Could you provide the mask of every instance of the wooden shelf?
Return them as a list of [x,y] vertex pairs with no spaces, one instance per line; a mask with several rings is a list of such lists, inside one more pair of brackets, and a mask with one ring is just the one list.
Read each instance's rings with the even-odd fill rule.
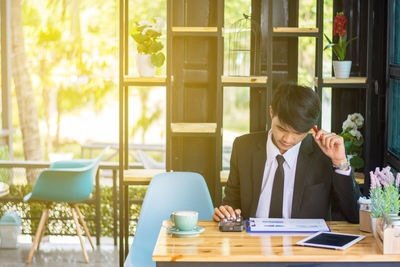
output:
[[221,80],[223,86],[236,86],[261,87],[265,87],[267,83],[268,79],[267,76],[247,76],[249,77],[242,76],[244,77],[236,76],[223,76],[222,75]]
[[173,35],[178,36],[217,36],[218,34],[218,28],[216,27],[172,27],[171,31]]
[[364,184],[365,178],[365,177],[364,173],[360,172],[354,172],[354,177],[357,183],[360,184]]
[[174,133],[216,133],[217,125],[216,123],[171,123],[171,131]]
[[289,27],[273,27],[273,31],[275,32],[286,33],[318,33],[318,28],[307,28]]
[[140,77],[124,76],[123,82],[125,86],[166,86],[166,81],[167,81],[166,77]]
[[[322,82],[322,86],[325,87],[365,87],[367,84],[367,77],[358,77],[340,78],[328,77],[324,77]],[[317,86],[318,88],[318,78],[317,76],[314,80],[316,88]]]
[[155,175],[166,172],[166,170],[162,169],[130,169],[124,171],[124,179],[123,179],[125,183],[136,184],[149,184],[151,180]]
[[221,171],[220,172],[220,181],[222,184],[226,184],[229,176],[229,170],[223,170]]
[[217,32],[218,30],[218,28],[216,27],[172,27],[172,31],[175,32],[191,32],[195,33],[204,32]]
[[317,28],[308,28],[288,27],[273,27],[273,36],[289,37],[309,36],[310,37],[317,37],[319,33],[319,29]]

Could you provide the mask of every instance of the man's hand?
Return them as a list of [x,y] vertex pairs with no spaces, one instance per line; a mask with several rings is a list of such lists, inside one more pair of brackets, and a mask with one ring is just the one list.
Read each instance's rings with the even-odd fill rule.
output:
[[241,210],[239,209],[234,210],[231,206],[225,205],[223,206],[217,207],[214,209],[214,213],[212,216],[213,220],[219,222],[221,219],[228,218],[232,217],[236,219],[236,216],[238,216],[241,214]]
[[[337,166],[341,166],[345,164],[347,160],[345,152],[344,141],[342,137],[334,133],[329,133],[323,130],[319,130],[318,132],[313,134],[314,141],[318,144],[321,149],[331,160],[333,165]],[[350,167],[346,167],[348,168],[344,170],[346,170]],[[322,137],[322,139],[319,138]]]

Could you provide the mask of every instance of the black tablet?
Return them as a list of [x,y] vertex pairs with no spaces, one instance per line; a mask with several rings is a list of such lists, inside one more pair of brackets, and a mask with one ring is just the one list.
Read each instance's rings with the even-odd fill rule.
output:
[[333,249],[339,249],[343,250],[351,246],[366,237],[365,236],[359,235],[348,234],[331,232],[318,232],[296,243],[297,245],[308,246]]

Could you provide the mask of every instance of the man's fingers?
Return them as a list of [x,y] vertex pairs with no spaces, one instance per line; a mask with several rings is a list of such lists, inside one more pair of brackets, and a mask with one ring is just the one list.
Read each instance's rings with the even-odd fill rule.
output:
[[241,212],[241,210],[240,209],[236,209],[235,212],[237,216],[240,216]]
[[328,147],[329,147],[331,140],[332,136],[334,136],[334,134],[332,133],[326,133],[328,134],[324,134],[323,137],[322,142],[323,146]]
[[213,220],[218,222],[222,219],[231,217],[236,218],[236,214],[237,215],[239,216],[241,212],[240,209],[233,210],[233,208],[227,205],[223,206],[222,206],[214,208],[214,213],[212,216]]
[[329,133],[328,137],[327,135],[324,141],[324,146],[329,149],[331,148],[331,145],[332,137]]
[[330,148],[333,149],[336,144],[339,143],[340,139],[337,135],[334,135],[331,140],[330,144]]
[[218,216],[214,213],[212,216],[213,220],[219,222],[221,220],[219,216]]
[[215,213],[214,214],[220,218],[225,218],[225,217],[218,207],[217,206],[214,210]]
[[340,137],[333,133],[333,134],[330,135],[327,141],[327,146],[330,148],[328,149],[333,149],[336,144],[339,143],[340,143]]
[[318,140],[322,139],[320,137],[325,135],[328,133],[324,130],[320,129],[315,135],[315,138]]
[[236,219],[236,215],[235,212],[232,207],[228,206],[225,206],[230,215],[230,217],[234,217],[232,218]]
[[220,206],[219,208],[221,212],[223,215],[222,219],[223,218],[227,217],[226,218],[232,217],[231,216],[227,209],[226,208],[230,206]]

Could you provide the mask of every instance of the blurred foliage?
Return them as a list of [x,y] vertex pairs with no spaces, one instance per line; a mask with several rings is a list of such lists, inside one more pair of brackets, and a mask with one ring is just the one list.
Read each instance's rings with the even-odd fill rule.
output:
[[[9,184],[10,182],[10,170],[6,168],[0,168],[0,182],[5,182],[3,183]],[[1,146],[0,149],[0,160],[9,160],[9,154],[8,147],[6,146]]]
[[[25,46],[28,59],[28,65],[38,105],[41,122],[45,122],[47,133],[40,133],[44,137],[47,153],[53,151],[53,145],[59,145],[60,123],[64,114],[71,114],[79,112],[83,109],[88,109],[100,111],[107,102],[110,96],[116,100],[116,94],[111,92],[117,88],[118,66],[118,33],[117,29],[118,13],[118,2],[111,0],[103,1],[87,0],[83,1],[75,0],[66,1],[62,0],[23,0],[22,5],[23,22],[24,28]],[[22,154],[16,151],[15,158]],[[21,146],[16,145],[16,150]],[[13,121],[19,121],[15,117]]]
[[250,115],[249,111],[250,103],[250,92],[249,88],[241,87],[229,88],[231,87],[224,87],[223,119],[224,129],[226,129],[237,132],[241,133],[245,133],[249,132],[249,127]]
[[[16,202],[7,200],[7,196],[1,200],[0,211],[0,217],[6,212],[12,210],[16,212],[22,219],[22,234],[35,234],[43,211],[47,204],[43,202],[31,202],[25,203],[20,201]],[[72,217],[71,210],[68,204],[62,203],[53,204],[49,214],[49,221],[46,228],[46,234],[51,233],[55,235],[76,235],[76,229]],[[113,204],[112,187],[104,186],[100,186],[101,204],[101,236],[113,237],[114,224],[113,223]],[[95,218],[95,204],[88,204],[80,203],[79,208],[83,215],[92,236],[95,236],[96,231]],[[8,197],[13,197],[22,198],[33,190],[33,185],[10,185],[10,193]],[[141,204],[131,204],[129,212],[130,216],[130,234],[133,236],[139,216]],[[148,186],[129,186],[129,195],[130,199],[143,199]],[[57,218],[70,218],[65,220],[60,220]],[[95,196],[95,191],[91,194]],[[117,218],[117,226],[119,225]]]

